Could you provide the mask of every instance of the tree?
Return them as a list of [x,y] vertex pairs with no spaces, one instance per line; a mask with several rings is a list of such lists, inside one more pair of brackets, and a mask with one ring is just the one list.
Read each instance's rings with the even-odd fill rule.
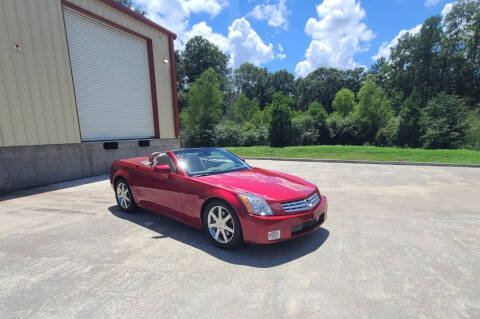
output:
[[417,74],[416,78],[417,86],[420,90],[421,100],[421,105],[424,106],[436,90],[433,83],[438,82],[437,72],[439,63],[439,49],[442,35],[441,20],[441,16],[436,15],[429,18],[423,23],[414,48],[414,60],[415,62],[413,66],[415,69]]
[[353,109],[355,104],[355,96],[353,92],[346,88],[344,88],[337,92],[333,101],[333,109],[334,111],[339,113],[343,116],[345,116],[350,113]]
[[197,78],[197,80],[192,84],[188,93],[188,107],[182,113],[182,128],[187,133],[187,137],[190,141],[189,145],[202,146],[208,146],[213,144],[213,131],[215,124],[219,123],[222,113],[221,107],[223,102],[222,94],[219,87],[218,76],[213,68],[209,68]]
[[303,113],[292,119],[292,145],[315,145],[319,137],[319,132],[316,124],[312,117],[307,114]]
[[263,108],[270,103],[267,103],[268,97],[267,86],[269,78],[269,74],[267,70],[263,68],[256,66],[250,63],[242,63],[234,72],[234,80],[235,86],[239,92],[244,94],[247,98],[252,99],[256,98],[259,102],[260,107]]
[[361,86],[366,74],[364,68],[357,68],[353,70],[348,70],[344,71],[331,68],[326,68],[322,67],[313,71],[304,78],[298,78],[295,83],[295,91],[296,99],[295,104],[297,109],[306,110],[307,106],[313,101],[317,101],[322,104],[330,114],[332,111],[332,102],[335,98],[335,94],[342,88],[347,88],[354,92],[357,92]]
[[468,116],[467,121],[468,127],[465,136],[465,147],[468,148],[480,151],[480,107],[479,109],[471,111]]
[[318,136],[316,142],[316,143],[323,144],[328,142],[329,138],[329,134],[327,126],[327,119],[328,115],[324,108],[320,103],[316,102],[312,102],[308,108],[307,113],[312,119],[314,123],[314,126]]
[[288,97],[292,97],[294,95],[295,87],[295,80],[294,75],[287,71],[288,70],[283,69],[273,73],[269,73],[266,88],[265,100],[265,104],[270,104],[272,100],[274,93],[279,92],[283,94]]
[[291,121],[291,106],[292,102],[290,98],[286,97],[280,93],[276,93],[273,97],[273,101],[269,107],[269,111],[271,115],[271,119],[268,126],[269,134],[269,139],[271,146],[278,147],[284,146],[288,145],[291,137],[292,124]]
[[143,16],[147,15],[146,14],[146,10],[144,10],[137,6],[134,6],[132,0],[114,0],[117,2],[125,6]]
[[389,106],[389,102],[382,88],[376,85],[373,79],[369,78],[361,88],[358,94],[359,101],[358,108],[358,115],[362,129],[364,135],[370,143],[373,143],[378,130],[386,125],[393,115]]
[[256,99],[249,100],[242,92],[238,97],[232,108],[232,119],[238,123],[242,123],[251,119],[257,111],[260,111],[259,105]]
[[459,148],[463,143],[467,126],[466,120],[467,118],[467,109],[463,99],[456,96],[440,93],[429,101],[425,110],[425,116],[424,120],[426,131],[422,138],[425,148]]
[[230,72],[228,66],[229,57],[222,52],[219,48],[201,36],[195,36],[186,42],[182,57],[185,75],[188,82],[190,83],[196,80],[198,76],[209,68],[214,69],[218,74],[220,86],[223,90],[227,74]]
[[421,145],[420,141],[420,137],[422,136],[421,109],[419,107],[420,103],[420,99],[419,94],[414,93],[409,97],[407,98],[401,107],[399,115],[399,120],[397,136],[397,141],[400,146],[417,147]]

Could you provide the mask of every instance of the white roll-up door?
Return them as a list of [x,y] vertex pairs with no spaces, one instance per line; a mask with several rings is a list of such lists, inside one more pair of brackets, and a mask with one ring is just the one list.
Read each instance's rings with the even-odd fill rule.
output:
[[145,40],[124,32],[104,23],[64,7],[65,22],[75,93],[77,104],[82,140],[87,141],[145,138],[155,136],[154,128],[147,44]]

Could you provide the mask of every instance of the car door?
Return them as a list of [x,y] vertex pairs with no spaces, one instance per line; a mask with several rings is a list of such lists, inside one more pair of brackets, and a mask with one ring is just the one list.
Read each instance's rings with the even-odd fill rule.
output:
[[137,166],[136,170],[137,180],[137,185],[140,195],[141,205],[148,209],[152,209],[161,213],[165,213],[174,217],[179,218],[182,210],[181,193],[181,185],[182,181],[181,177],[177,172],[176,168],[169,156],[166,154],[159,154],[157,157],[154,165],[169,165],[171,173],[167,179],[156,173],[154,167],[150,166],[142,165]]

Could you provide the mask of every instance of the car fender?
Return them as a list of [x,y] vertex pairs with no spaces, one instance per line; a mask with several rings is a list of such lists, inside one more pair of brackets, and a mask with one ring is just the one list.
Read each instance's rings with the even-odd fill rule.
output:
[[226,189],[220,188],[212,188],[206,192],[199,200],[197,204],[197,209],[195,210],[200,213],[199,217],[203,224],[202,214],[205,206],[210,200],[219,199],[224,201],[228,203],[235,211],[240,221],[242,227],[244,223],[245,217],[248,213],[245,208],[243,203],[240,200],[235,193]]
[[130,171],[125,168],[121,168],[117,170],[112,174],[111,179],[112,187],[116,186],[114,184],[114,183],[117,178],[120,177],[126,180],[132,191],[135,198],[135,185],[132,185],[131,180],[132,182],[131,173]]

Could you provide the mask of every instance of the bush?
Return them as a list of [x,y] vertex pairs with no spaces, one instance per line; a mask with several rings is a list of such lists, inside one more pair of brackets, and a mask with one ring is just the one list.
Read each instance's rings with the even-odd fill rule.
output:
[[292,101],[281,93],[274,93],[272,104],[268,107],[268,111],[270,115],[270,119],[268,127],[268,135],[271,146],[278,147],[285,146],[289,144],[291,136],[291,107]]
[[391,119],[388,124],[384,127],[378,130],[378,131],[375,138],[375,145],[380,146],[393,146],[397,140],[398,124],[394,119]]
[[214,129],[214,144],[217,146],[244,146],[244,136],[242,133],[240,125],[232,121],[226,121],[216,125]]
[[265,126],[261,125],[262,126],[257,126],[249,122],[242,127],[243,142],[243,146],[266,145],[268,144],[268,130]]
[[329,132],[330,142],[332,144],[357,145],[360,145],[365,142],[365,138],[362,134],[362,129],[358,117],[354,112],[345,117],[344,117],[337,113],[333,113],[328,117],[327,122],[327,127]]
[[464,144],[466,130],[468,126],[466,121],[467,117],[467,109],[463,99],[452,95],[448,95],[442,92],[430,100],[427,104],[423,121],[426,128],[425,134],[421,138],[425,148],[457,148]]
[[465,147],[471,149],[476,150],[480,150],[480,109],[476,109],[478,110],[471,111],[468,116],[467,121],[466,121],[468,126],[465,133]]
[[312,117],[307,114],[302,114],[292,119],[292,145],[315,145],[319,137],[319,133],[318,129],[315,124],[316,124]]
[[328,114],[320,103],[316,102],[312,102],[309,106],[307,111],[309,116],[313,119],[315,128],[318,136],[315,142],[319,144],[326,144],[330,140],[329,133],[327,126],[327,122]]
[[415,94],[413,94],[407,98],[401,107],[399,115],[400,118],[399,121],[397,139],[397,143],[401,146],[413,147],[414,148],[421,146],[420,139],[423,133],[422,130],[421,116],[422,114],[419,107],[420,101],[420,97]]

